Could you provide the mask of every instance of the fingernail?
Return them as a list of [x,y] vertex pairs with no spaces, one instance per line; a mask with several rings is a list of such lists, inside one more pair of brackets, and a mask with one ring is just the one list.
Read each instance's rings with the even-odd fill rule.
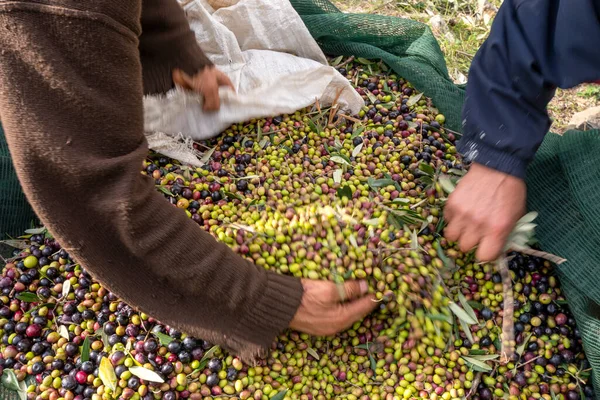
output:
[[368,291],[369,290],[368,285],[366,281],[360,281],[359,284],[360,289],[361,293],[362,294],[366,294]]

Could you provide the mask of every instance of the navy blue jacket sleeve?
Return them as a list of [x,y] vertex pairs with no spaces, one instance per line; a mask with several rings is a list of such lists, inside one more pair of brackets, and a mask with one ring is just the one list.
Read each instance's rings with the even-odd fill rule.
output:
[[469,160],[521,178],[525,176],[526,167],[530,163],[550,126],[550,121],[546,109],[557,88],[569,88],[585,82],[598,81],[600,76],[600,0],[505,0],[494,21],[489,36],[476,55],[470,68],[463,111],[463,136],[458,145],[458,150]]

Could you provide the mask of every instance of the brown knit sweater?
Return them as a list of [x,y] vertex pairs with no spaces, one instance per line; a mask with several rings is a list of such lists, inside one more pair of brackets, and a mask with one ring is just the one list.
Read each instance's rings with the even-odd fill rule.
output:
[[217,242],[181,212],[167,203],[155,189],[152,180],[139,173],[148,149],[143,132],[143,94],[164,92],[172,87],[171,72],[176,66],[191,74],[210,63],[196,43],[182,10],[175,0],[64,0],[0,1],[0,116],[18,175],[27,196],[37,214],[62,245],[96,278],[126,301],[164,323],[232,350],[243,357],[252,357],[269,345],[277,334],[288,326],[300,303],[303,289],[299,280],[267,272],[236,255],[226,246]]

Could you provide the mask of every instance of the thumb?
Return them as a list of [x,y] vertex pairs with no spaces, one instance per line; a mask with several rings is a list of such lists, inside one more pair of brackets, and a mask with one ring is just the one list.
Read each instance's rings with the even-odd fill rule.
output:
[[344,298],[340,299],[342,301],[348,301],[356,299],[361,297],[368,293],[368,285],[366,281],[359,281],[355,280],[353,281],[348,281],[344,283]]
[[220,87],[221,86],[225,86],[229,87],[232,91],[236,92],[235,88],[229,77],[225,74],[222,72],[220,70],[217,76],[217,81]]

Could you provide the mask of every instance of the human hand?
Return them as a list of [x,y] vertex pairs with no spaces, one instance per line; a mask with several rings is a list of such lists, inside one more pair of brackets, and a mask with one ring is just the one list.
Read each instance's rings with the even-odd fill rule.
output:
[[300,306],[290,324],[290,328],[315,336],[330,336],[349,328],[357,321],[369,314],[377,305],[374,295],[368,295],[368,284],[364,281],[348,281],[343,284],[343,289],[334,283],[327,281],[321,281],[302,279],[304,291]]
[[228,86],[235,92],[235,88],[229,78],[222,72],[213,66],[207,66],[191,77],[184,72],[178,69],[173,71],[173,80],[175,84],[181,87],[198,93],[202,95],[204,99],[203,109],[206,111],[218,111],[220,107],[220,100],[218,90],[220,86]]
[[500,255],[513,228],[526,211],[526,186],[523,180],[476,163],[474,163],[467,174],[460,180],[456,188],[449,197],[444,210],[444,217],[448,224],[444,231],[446,239],[458,242],[461,250],[465,252],[477,247],[476,257],[479,261],[488,262],[497,259]]

